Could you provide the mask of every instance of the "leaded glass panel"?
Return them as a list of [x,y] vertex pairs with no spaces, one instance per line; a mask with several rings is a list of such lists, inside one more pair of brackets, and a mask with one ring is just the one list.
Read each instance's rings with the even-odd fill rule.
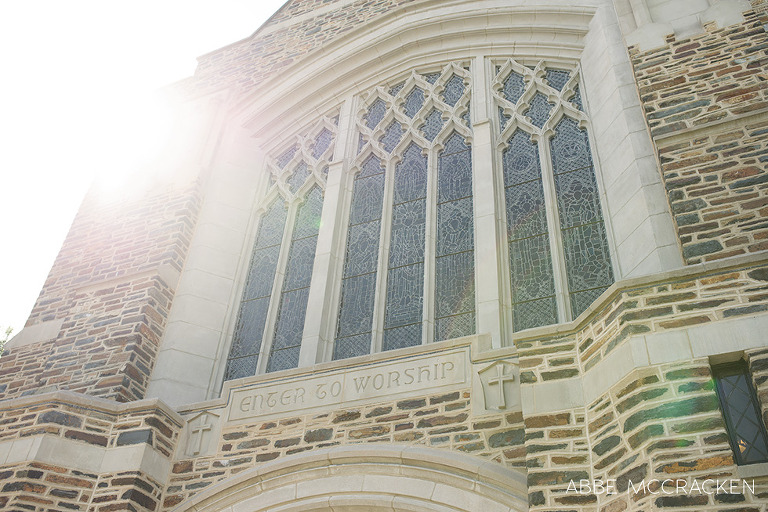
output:
[[264,215],[261,220],[255,244],[256,247],[261,248],[281,244],[287,212],[283,198],[278,198]]
[[258,354],[261,345],[264,327],[268,310],[270,297],[266,296],[253,300],[243,302],[240,312],[236,329],[236,333],[230,351],[230,358],[240,357],[248,355]]
[[370,272],[375,272],[377,264],[378,254],[378,243],[380,232],[380,221],[377,219],[370,222],[350,226],[348,235],[347,254],[347,263],[344,270],[344,276],[354,276]]
[[502,92],[506,100],[514,104],[519,100],[525,90],[525,82],[522,75],[512,71],[504,81],[503,84]]
[[514,310],[513,327],[515,331],[557,323],[558,320],[556,302],[554,297],[547,297],[542,299],[515,304]]
[[232,358],[228,359],[225,372],[225,380],[237,379],[254,375],[257,367],[258,355],[249,356],[238,358]]
[[473,250],[460,253],[452,254],[436,259],[436,298],[435,305],[437,318],[473,311],[475,306],[474,279],[474,259]]
[[295,240],[292,245],[288,262],[286,274],[283,287],[284,290],[291,290],[310,286],[311,270],[314,259],[317,239],[314,235],[309,237]]
[[381,98],[377,98],[370,106],[364,118],[367,127],[372,130],[376,127],[383,118],[387,110],[386,104]]
[[447,82],[444,90],[442,94],[444,102],[452,107],[455,106],[465,91],[464,79],[454,73]]
[[397,166],[395,177],[394,203],[396,204],[414,200],[426,196],[427,174],[427,157],[417,145],[412,143],[406,149],[403,154],[403,159]]
[[243,300],[247,301],[254,298],[269,296],[271,292],[274,275],[277,267],[280,248],[280,244],[262,249],[255,249],[252,254],[248,277]]
[[498,108],[500,127],[502,131],[504,129],[511,118],[511,116],[506,115],[502,107],[498,107]]
[[424,253],[426,210],[426,198],[394,205],[393,210],[392,223],[390,239],[390,252],[389,263],[390,267],[397,267],[423,261]]
[[437,341],[443,340],[447,340],[470,335],[475,333],[475,313],[473,312],[439,318],[436,320],[435,331],[435,337]]
[[462,116],[462,119],[467,127],[470,128],[472,127],[471,122],[471,109],[469,105],[468,105],[466,110]]
[[384,190],[384,175],[380,174],[368,177],[360,175],[355,182],[355,190],[352,201],[350,216],[350,223],[355,224],[366,222],[380,218],[382,201]]
[[444,125],[444,121],[440,112],[436,109],[432,109],[425,119],[425,123],[421,125],[420,129],[424,135],[426,139],[432,142],[439,133]]
[[290,190],[295,194],[298,190],[304,183],[311,172],[307,164],[303,161],[298,164],[290,178],[287,180]]
[[507,187],[505,191],[507,210],[507,222],[508,236],[511,240],[531,237],[547,232],[547,226],[543,186],[541,180],[534,180],[520,185]]
[[768,438],[759,401],[754,389],[751,376],[746,364],[743,360],[735,363],[723,364],[712,368],[720,405],[726,425],[729,439],[737,464],[743,465],[768,462]]
[[566,173],[556,174],[555,180],[561,228],[565,229],[575,226],[601,221],[599,194],[593,170],[590,166],[582,169]]
[[342,288],[342,301],[338,323],[337,338],[345,337],[362,333],[370,333],[372,327],[376,280],[376,272],[343,279]]
[[543,233],[542,235],[510,242],[510,266],[514,277],[512,281],[513,303],[523,302],[548,296],[554,296],[555,291],[551,257],[549,235]]
[[550,142],[555,180],[555,188],[559,212],[559,222],[562,235],[572,313],[575,318],[588,307],[590,297],[595,298],[613,283],[613,274],[605,228],[603,222],[598,189],[593,167],[587,132],[579,128],[577,122],[565,116],[555,128],[555,135]]
[[586,130],[580,130],[576,121],[567,117],[563,117],[555,128],[556,135],[552,138],[550,143],[553,169],[556,174],[570,171],[586,167],[592,166],[592,160],[588,137]]
[[319,229],[322,210],[322,193],[319,188],[315,187],[307,194],[305,202],[299,207],[297,215],[292,239],[294,240],[310,236],[316,236]]
[[300,350],[300,346],[294,346],[283,349],[275,349],[270,355],[267,368],[267,372],[279,371],[281,370],[295,368],[298,366]]
[[431,84],[435,84],[441,73],[437,72],[439,73],[430,73],[423,75],[425,80],[429,83]]
[[333,140],[333,133],[329,130],[327,128],[323,128],[319,134],[316,137],[313,143],[312,151],[312,155],[315,159],[319,159],[325,152],[329,148],[331,143]]
[[266,371],[275,371],[294,367],[298,362],[313,266],[323,200],[321,190],[315,186],[307,195],[305,202],[299,206],[294,225],[285,279],[283,285],[275,330]]
[[389,90],[389,94],[394,97],[395,96],[402,90],[405,84],[405,82],[400,82],[400,83],[394,86]]
[[519,330],[557,322],[554,278],[544,196],[544,192],[538,148],[531,140],[530,135],[517,129],[510,138],[502,156],[505,190],[505,198],[509,248],[514,330]]
[[422,325],[420,321],[417,323],[406,326],[388,329],[385,330],[383,336],[383,344],[382,349],[385,351],[414,346],[421,344],[422,334]]
[[384,171],[378,158],[371,155],[364,162],[360,171],[355,178],[349,224],[337,330],[333,356],[334,360],[366,354],[370,349],[377,270],[381,216],[385,183]]
[[570,73],[568,71],[556,69],[546,69],[546,79],[548,84],[553,88],[561,92],[570,77]]
[[248,275],[238,316],[238,320],[229,354],[229,358],[225,372],[225,380],[254,375],[262,342],[274,279],[276,272],[287,212],[283,200],[278,198],[262,216],[249,267]]
[[424,104],[424,91],[418,87],[414,87],[407,95],[403,107],[404,112],[409,118],[413,118],[418,112]]
[[464,198],[439,204],[437,210],[438,234],[436,256],[442,256],[458,252],[473,250],[473,204],[471,196]]
[[333,360],[338,360],[370,354],[371,344],[371,333],[368,332],[363,334],[341,338],[337,337],[334,344]]
[[459,134],[454,132],[447,140],[438,161],[438,189],[436,258],[435,279],[435,337],[436,341],[475,333],[474,320],[475,299],[474,280],[474,234],[472,188],[471,148]]
[[[423,295],[424,264],[420,263],[403,267],[391,268],[388,273],[387,296],[385,319],[385,329],[418,322],[420,328],[422,317]],[[418,344],[422,340],[421,339],[413,340]]]
[[578,110],[583,111],[582,99],[580,94],[580,90],[578,86],[574,89],[575,93],[574,96],[570,99],[571,102]]
[[571,293],[599,287],[606,287],[613,283],[613,278],[605,231],[602,221],[568,229],[563,231],[563,238],[569,287]]
[[386,129],[380,140],[384,149],[390,154],[401,138],[404,132],[402,125],[394,119]]
[[530,103],[530,108],[525,113],[530,119],[532,124],[541,129],[548,119],[553,105],[548,102],[546,97],[542,94],[537,92],[532,99]]
[[281,169],[285,168],[286,165],[290,162],[297,151],[299,146],[294,145],[279,156],[276,161],[277,166]]

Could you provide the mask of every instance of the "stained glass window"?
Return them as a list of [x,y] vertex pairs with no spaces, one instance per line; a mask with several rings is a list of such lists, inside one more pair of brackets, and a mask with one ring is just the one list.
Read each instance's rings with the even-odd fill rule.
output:
[[249,376],[255,373],[261,348],[266,320],[280,251],[287,211],[283,200],[278,197],[262,217],[254,246],[237,324],[225,372],[225,380]]
[[323,201],[322,191],[316,186],[307,195],[306,200],[298,209],[293,228],[286,272],[283,282],[276,327],[267,367],[267,372],[297,367],[307,304]]
[[362,355],[369,353],[371,345],[380,232],[385,181],[384,172],[381,161],[375,156],[371,155],[364,162],[360,171],[355,178],[347,237],[346,253],[341,293],[341,300],[333,358],[340,359]]
[[614,280],[607,240],[587,132],[579,128],[577,122],[565,116],[555,128],[555,134],[550,143],[560,226],[562,234],[572,314],[575,318],[588,307]]
[[502,152],[502,163],[504,176],[509,253],[510,263],[514,330],[519,330],[558,322],[555,296],[555,289],[550,248],[550,237],[547,224],[540,160],[538,148],[527,133],[517,130],[509,140],[507,148]]
[[[441,340],[475,333],[474,247],[471,148],[465,136],[449,126],[461,125],[470,128],[469,81],[468,68],[449,64],[442,71],[418,75],[412,72],[409,78],[399,80],[388,92],[397,99],[389,104],[380,98],[381,92],[373,91],[364,101],[368,106],[359,117],[358,172],[353,181],[340,300],[333,357],[337,359],[365,354],[380,343],[382,351],[422,344],[424,328],[425,284],[435,279],[434,339]],[[435,254],[435,265],[426,265],[425,255]],[[432,179],[437,193],[432,196],[427,192]],[[380,132],[371,140],[371,130],[377,127]],[[378,316],[373,312],[376,303],[382,310]],[[378,261],[379,254],[387,254],[386,261]],[[427,267],[434,268],[429,277],[424,274]],[[428,239],[427,232],[434,233],[435,239]],[[379,240],[380,233],[385,233],[386,239]],[[392,155],[384,158],[375,155]]]
[[475,334],[474,242],[471,149],[462,136],[454,132],[446,141],[444,150],[439,154],[438,167],[436,264],[435,275],[435,340],[438,341]]
[[744,360],[738,362],[714,366],[712,371],[716,386],[721,409],[726,425],[729,439],[737,464],[742,465],[768,462],[768,437],[759,402],[753,386],[751,376]]
[[[225,371],[225,380],[254,375],[261,367],[271,371],[297,366],[310,283],[312,274],[323,200],[323,190],[329,169],[327,163],[332,157],[339,115],[335,114],[319,119],[315,124],[295,136],[293,144],[267,159],[266,170],[269,174],[267,194],[269,205],[259,222],[245,285]],[[266,361],[261,353],[270,354]],[[286,225],[289,218],[294,219],[290,225]],[[304,191],[303,197],[293,200]],[[275,291],[275,282],[281,287]]]
[[[550,324],[578,317],[614,280],[607,237],[602,215],[599,192],[586,130],[579,128],[579,122],[570,117],[574,106],[582,110],[578,87],[565,87],[572,79],[572,71],[546,68],[542,78],[536,65],[523,66],[511,60],[505,66],[496,66],[496,98],[504,147],[502,154],[514,329],[518,330]],[[507,127],[511,119],[526,116],[534,127],[525,127],[540,139],[533,143],[531,135],[518,128],[512,134]],[[559,103],[566,112],[553,129],[554,135],[548,135],[554,113]],[[549,145],[550,161],[543,161],[540,149],[542,143]],[[564,261],[565,274],[553,265],[553,261]],[[544,197],[554,197],[554,204],[548,205]],[[521,112],[517,105],[529,105]],[[554,211],[548,217],[546,208]],[[558,296],[567,298],[558,303]],[[553,96],[552,88],[560,94]]]
[[402,160],[396,167],[394,177],[394,194],[389,251],[388,277],[384,327],[383,350],[387,350],[420,344],[423,306],[427,179],[427,157],[418,145],[411,143],[403,153]]

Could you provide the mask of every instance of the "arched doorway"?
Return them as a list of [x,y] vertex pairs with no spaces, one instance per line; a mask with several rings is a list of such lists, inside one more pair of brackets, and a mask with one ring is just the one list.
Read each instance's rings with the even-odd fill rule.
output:
[[174,512],[244,512],[371,511],[504,512],[528,510],[525,476],[522,472],[508,469],[496,463],[462,454],[423,447],[371,444],[334,447],[286,457],[246,471],[218,484],[176,508]]

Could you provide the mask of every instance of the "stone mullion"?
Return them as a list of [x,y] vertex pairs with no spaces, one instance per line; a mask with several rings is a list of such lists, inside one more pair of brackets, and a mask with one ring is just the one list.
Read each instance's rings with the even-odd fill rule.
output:
[[344,239],[341,235],[344,230],[336,228],[343,225],[345,197],[349,192],[344,190],[344,177],[348,171],[348,160],[345,156],[352,145],[354,126],[353,106],[355,102],[353,97],[347,97],[341,108],[333,153],[333,160],[330,164],[325,190],[319,230],[306,311],[298,366],[303,367],[330,360],[332,356],[336,323],[335,318],[338,313],[340,286],[340,276],[343,271]]
[[379,243],[379,256],[375,290],[374,316],[371,340],[371,353],[382,352],[387,296],[387,285],[389,265],[390,238],[392,221],[396,165],[400,160],[400,156],[395,156],[381,162],[385,169],[385,180]]
[[572,319],[568,291],[567,271],[565,262],[564,247],[559,222],[559,217],[553,168],[549,143],[553,135],[550,131],[537,137],[533,136],[537,140],[540,156],[546,215],[548,228],[555,289],[555,296],[558,313],[558,323],[566,322]]
[[284,227],[283,236],[281,243],[276,272],[275,279],[270,297],[270,301],[262,341],[261,348],[257,364],[256,374],[262,374],[267,372],[267,365],[271,351],[282,295],[283,282],[287,271],[287,264],[292,242],[291,238],[300,202],[299,200],[295,200],[289,207]]
[[493,102],[488,101],[491,63],[480,56],[476,56],[471,66],[472,74],[471,95],[470,99],[473,137],[471,146],[474,221],[476,313],[476,329],[478,334],[490,334],[493,347],[498,348],[505,345],[502,325],[504,286],[501,270],[506,241],[501,230],[500,217],[497,210],[498,200],[494,138],[491,119],[494,119],[492,108]]
[[441,148],[437,144],[428,149],[427,174],[427,185],[425,231],[423,307],[422,314],[422,339],[420,344],[432,343],[435,339],[435,319],[436,263],[437,217],[437,193],[438,181],[437,177],[439,161],[438,153]]

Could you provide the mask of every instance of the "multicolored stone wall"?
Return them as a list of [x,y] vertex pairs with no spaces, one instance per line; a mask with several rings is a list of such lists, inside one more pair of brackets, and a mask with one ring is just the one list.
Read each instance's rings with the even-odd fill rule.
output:
[[9,398],[59,389],[65,389],[121,401],[129,401],[143,398],[173,298],[175,282],[168,278],[181,271],[194,228],[200,201],[197,185],[193,184],[182,188],[170,186],[136,198],[104,203],[94,192],[87,198],[73,224],[27,323],[27,327],[46,322],[61,321],[60,330],[54,339],[7,349],[0,360],[0,398]]
[[512,468],[525,468],[525,431],[521,412],[514,412],[477,417],[472,414],[470,391],[457,392],[336,410],[331,412],[249,423],[224,428],[218,441],[217,453],[212,456],[182,459],[174,464],[164,503],[165,508],[172,508],[212,485],[255,465],[285,456],[328,446],[379,442],[423,445],[440,449],[453,450],[493,460]]
[[[689,488],[693,478],[738,478],[714,386],[707,357],[673,363],[652,365],[636,369],[585,407],[524,416],[530,510],[595,510],[615,512],[626,510],[640,511],[695,506],[722,506],[732,503],[756,506],[745,510],[761,510],[768,498],[767,479],[756,479],[761,491],[757,496],[692,494],[659,495],[628,492],[628,482],[684,478]],[[594,367],[633,335],[652,334],[742,317],[746,318],[768,312],[768,267],[763,264],[669,277],[667,282],[621,291],[575,332],[546,338],[521,339],[517,343],[520,360],[520,380],[523,387],[562,381],[571,386],[587,386],[584,377],[588,371],[605,371]],[[768,349],[745,351],[762,404],[768,399]],[[616,481],[617,494],[578,492],[568,487],[581,480]]]
[[[47,511],[62,510],[107,512],[119,510],[157,511],[166,484],[137,469],[126,467],[126,471],[104,472],[83,469],[79,464],[94,465],[93,460],[77,461],[84,456],[77,453],[104,453],[110,449],[137,446],[150,446],[170,466],[179,437],[182,425],[178,418],[174,418],[153,403],[136,403],[124,412],[110,410],[120,406],[94,403],[81,399],[72,399],[76,395],[52,394],[37,400],[28,400],[29,404],[7,403],[0,410],[0,452],[5,456],[24,447],[30,451],[30,461],[0,465],[0,506],[4,510]],[[56,459],[66,458],[70,464],[35,461],[41,453],[33,454],[42,437],[49,442],[49,446],[56,445],[56,439],[67,440],[67,446],[60,445],[46,457]],[[124,456],[124,464],[129,465],[129,457]]]
[[657,147],[663,177],[685,262],[690,264],[768,249],[768,201],[765,196],[768,185],[768,34],[764,2],[754,2],[756,10],[747,12],[745,23],[720,28],[708,23],[705,33],[680,40],[670,36],[665,46],[643,52],[631,47],[630,54],[641,99],[652,137]]

